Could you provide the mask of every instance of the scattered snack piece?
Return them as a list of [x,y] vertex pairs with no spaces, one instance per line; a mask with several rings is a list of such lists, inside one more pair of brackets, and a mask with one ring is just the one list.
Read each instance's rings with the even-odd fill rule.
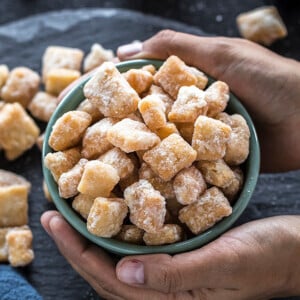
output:
[[136,226],[134,225],[123,225],[120,232],[117,234],[115,238],[118,240],[128,243],[137,244],[142,244],[143,240],[144,231]]
[[180,134],[187,142],[191,144],[192,142],[193,135],[194,129],[194,123],[187,122],[189,123],[176,123],[176,126]]
[[7,66],[8,65],[0,65],[0,91],[3,86],[4,86],[9,75],[9,70]]
[[0,169],[0,188],[3,187],[13,186],[18,185],[24,186],[28,189],[28,193],[31,187],[31,185],[29,181],[28,181],[23,177],[12,172]]
[[230,184],[226,187],[222,189],[222,191],[229,201],[231,204],[236,198],[236,197],[241,189],[243,184],[244,178],[242,170],[238,167],[235,167],[233,170],[235,177]]
[[87,227],[88,231],[97,236],[104,237],[108,238],[116,235],[121,229],[124,219],[128,213],[128,209],[126,204],[123,199],[119,198],[109,198],[98,197],[94,201],[87,220]]
[[265,7],[260,7],[245,13],[238,15],[236,20],[241,36],[252,41],[263,44],[268,46],[278,39],[283,38],[287,36],[287,30],[283,21],[281,18],[277,9],[275,6],[263,6]]
[[144,154],[143,158],[146,163],[148,163],[152,170],[164,180],[168,181],[174,177],[179,171],[190,166],[195,160],[197,155],[196,151],[180,136],[177,134],[172,134],[163,140],[156,146]]
[[92,104],[88,99],[85,99],[84,101],[80,103],[76,110],[81,111],[83,111],[90,114],[92,118],[92,123],[94,123],[102,119],[103,117],[102,113],[100,112],[98,108],[93,105]]
[[28,107],[28,109],[32,115],[36,118],[45,122],[48,122],[50,119],[58,104],[57,98],[47,93],[40,91],[34,97],[30,103]]
[[101,44],[96,43],[92,45],[90,52],[86,57],[84,60],[83,67],[85,73],[90,71],[101,65],[104,62],[108,61],[112,61],[114,57],[114,54],[112,50],[108,50],[103,48]]
[[140,180],[124,190],[124,194],[125,202],[128,205],[130,213],[130,220],[133,224],[147,232],[155,233],[155,232],[163,227],[166,212],[165,201],[164,197],[162,197],[160,193],[154,189],[152,185],[146,180]]
[[43,179],[43,192],[45,197],[48,201],[49,202],[53,202],[53,200],[50,194],[47,186],[45,181]]
[[49,143],[50,147],[56,151],[60,151],[65,150],[71,147],[77,146],[80,142],[82,138],[87,127],[91,124],[92,118],[88,113],[81,111],[69,111],[61,116],[56,122],[53,127],[52,131],[49,138]]
[[197,201],[200,195],[203,194],[206,189],[206,183],[201,173],[198,169],[192,166],[190,168],[184,169],[177,174],[174,179],[173,186],[177,201],[183,205],[187,205]]
[[18,103],[14,103],[12,104],[6,104],[0,111],[0,145],[5,151],[6,158],[9,160],[13,160],[17,158],[34,145],[37,138],[40,132],[34,121],[32,119],[26,112],[22,106]]
[[230,215],[232,213],[232,209],[228,201],[221,191],[217,187],[212,187],[205,192],[198,200],[198,201],[182,208],[179,213],[179,220],[187,225],[193,234],[198,234],[210,228],[217,222],[223,218]]
[[181,241],[182,240],[183,234],[182,228],[179,225],[175,224],[166,224],[160,229],[153,233],[151,233],[145,232],[143,239],[146,245],[159,245],[170,244]]
[[114,64],[110,62],[105,62],[99,67],[94,75],[84,86],[84,94],[91,102],[94,105],[107,117],[111,117],[122,118],[136,111],[140,99],[138,95],[116,68]]
[[160,138],[162,140],[169,136],[170,135],[174,133],[180,134],[179,133],[177,129],[177,128],[174,123],[167,122],[163,127],[158,128],[155,132]]
[[38,74],[30,69],[25,67],[19,67],[14,69],[10,72],[5,84],[2,88],[1,93],[1,98],[6,102],[12,103],[17,102],[21,104],[25,109],[29,103],[38,90],[40,82],[40,78]]
[[95,199],[95,197],[90,197],[92,196],[81,194],[81,193],[77,195],[72,202],[72,208],[76,211],[85,219],[87,219]]
[[141,150],[146,150],[150,148],[159,143],[160,140],[158,136],[149,130],[144,123],[132,120],[127,117],[114,125],[113,127],[108,130],[107,134],[107,138],[110,143],[127,153],[136,151]]
[[36,141],[36,144],[40,151],[42,151],[44,140],[45,136],[45,132],[40,135],[38,137]]
[[140,95],[143,93],[148,91],[153,82],[153,77],[151,73],[145,70],[139,69],[131,69],[124,73],[123,74],[123,75],[133,89]]
[[216,160],[224,157],[226,150],[227,143],[230,137],[231,131],[231,127],[222,122],[205,116],[199,116],[195,123],[194,127],[194,131],[192,141],[192,146],[197,152],[197,160]]
[[151,65],[146,65],[141,68],[141,69],[145,71],[147,71],[153,75],[156,73],[156,69],[155,66]]

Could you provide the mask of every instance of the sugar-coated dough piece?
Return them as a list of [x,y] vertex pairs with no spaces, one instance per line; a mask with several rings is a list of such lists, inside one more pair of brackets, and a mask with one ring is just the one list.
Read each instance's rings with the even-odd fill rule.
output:
[[206,184],[204,179],[200,171],[196,167],[192,166],[190,168],[184,169],[177,174],[174,179],[173,186],[177,201],[183,205],[187,205],[197,201],[200,195],[203,194],[206,189]]
[[220,160],[212,161],[198,161],[197,166],[203,175],[206,182],[210,184],[221,188],[225,188],[229,186],[235,178],[235,174],[234,173],[229,166],[225,163],[223,159],[218,159]]
[[60,197],[67,199],[75,196],[79,193],[78,189],[77,189],[84,171],[84,168],[88,161],[85,159],[80,159],[78,163],[71,169],[64,173],[59,177],[58,183],[59,193]]
[[87,219],[90,211],[95,199],[96,198],[88,195],[85,195],[80,193],[80,194],[77,195],[72,202],[72,208],[76,211],[85,219]]
[[90,71],[101,65],[104,62],[108,61],[112,61],[114,57],[114,55],[113,51],[108,49],[104,49],[101,44],[95,43],[91,46],[91,48],[90,52],[87,55],[84,60],[83,67],[85,73]]
[[118,122],[118,119],[112,118],[104,118],[91,126],[87,129],[83,137],[82,144],[82,156],[89,159],[96,158],[100,155],[113,148],[113,146],[107,138],[107,132],[114,124]]
[[57,182],[62,173],[64,173],[68,171],[75,166],[81,157],[80,153],[80,149],[79,147],[75,147],[64,151],[60,151],[52,153],[49,153],[45,156],[44,161],[45,165],[50,171],[56,182]]
[[2,64],[1,66],[0,64],[0,91],[3,86],[4,86],[9,75],[9,70],[7,66],[7,65]]
[[108,197],[115,186],[119,182],[120,178],[116,169],[112,165],[108,164],[102,162],[97,160],[92,160],[94,161],[90,161],[85,165],[84,170],[82,177],[78,186],[78,191],[83,194],[88,195],[92,197]]
[[170,56],[164,63],[157,72],[154,76],[154,83],[161,86],[173,99],[176,99],[180,87],[184,86],[188,86],[195,85],[201,89],[204,89],[206,85],[208,80],[206,76],[201,72],[194,68],[188,67],[182,60],[175,56]]
[[221,190],[230,202],[231,204],[236,198],[236,197],[241,189],[243,184],[244,178],[242,170],[238,167],[235,167],[233,170],[235,177],[230,184],[226,187]]
[[44,179],[43,181],[43,191],[44,195],[48,202],[53,202],[53,200],[51,196],[47,185]]
[[118,148],[114,148],[108,151],[99,157],[98,160],[106,164],[108,164],[114,167],[117,171],[120,178],[121,179],[128,177],[133,172],[134,168],[135,167],[133,162],[128,155]]
[[187,142],[191,144],[192,143],[192,139],[194,130],[194,123],[190,122],[186,123],[176,123],[176,126],[180,134]]
[[143,230],[134,225],[123,225],[120,232],[117,234],[115,238],[118,240],[128,243],[136,244],[140,244],[143,242],[143,238],[144,232]]
[[193,234],[198,234],[212,227],[212,226],[223,218],[230,215],[232,213],[232,209],[228,201],[222,192],[216,187],[212,187],[205,192],[197,201],[181,209],[179,213],[179,219],[182,223],[186,224]]
[[81,111],[82,111],[86,112],[90,114],[92,118],[92,123],[94,123],[102,119],[103,117],[102,113],[100,112],[98,108],[93,105],[92,104],[88,99],[85,99],[84,101],[80,103],[76,110]]
[[181,227],[179,225],[175,224],[166,224],[160,229],[153,233],[148,233],[146,232],[143,237],[143,239],[146,245],[157,245],[172,244],[180,241],[183,237],[183,231]]
[[34,257],[34,253],[32,249],[32,244],[33,236],[31,231],[28,227],[27,229],[9,230],[6,236],[6,241],[8,249],[8,260],[12,267],[18,267],[27,265],[33,261]]
[[197,152],[197,160],[216,160],[224,157],[226,151],[226,147],[230,137],[231,131],[231,127],[218,120],[204,116],[199,116],[196,121],[194,127],[194,131],[192,141],[192,146]]
[[40,151],[42,151],[44,141],[45,137],[45,132],[44,132],[40,135],[39,135],[36,141],[36,144]]
[[263,6],[265,7],[260,7],[245,13],[239,14],[236,20],[241,36],[252,41],[260,43],[268,46],[278,39],[283,38],[287,36],[287,30],[282,20],[276,7],[274,6]]
[[95,199],[87,219],[87,227],[88,231],[97,236],[109,238],[116,235],[121,229],[124,220],[128,212],[128,208],[123,198],[107,198],[99,197]]
[[52,115],[58,104],[57,98],[45,92],[39,91],[34,97],[30,103],[28,107],[28,109],[32,115],[36,118],[45,122],[49,121]]
[[125,189],[124,194],[125,201],[129,208],[130,214],[130,220],[133,224],[147,232],[155,232],[159,229],[163,227],[166,212],[165,201],[164,197],[156,190],[153,187],[147,180],[140,180]]
[[158,97],[154,95],[148,95],[139,102],[138,107],[139,110],[142,116],[145,123],[150,130],[154,131],[166,125],[165,105],[164,104],[162,100]]
[[49,146],[56,151],[60,151],[65,150],[71,147],[77,146],[81,140],[83,136],[85,131],[91,123],[92,117],[88,113],[81,111],[69,111],[61,116],[56,122],[53,127],[49,139]]
[[47,74],[45,81],[45,88],[46,92],[55,95],[59,95],[64,89],[81,76],[81,75],[80,71],[61,68],[57,69],[51,69]]
[[174,122],[195,122],[195,121],[199,115],[205,115],[207,111],[207,104],[205,100],[204,101],[205,96],[205,92],[201,90],[195,86],[182,86],[179,90],[177,98],[172,107],[171,111],[168,115],[169,121]]
[[146,125],[140,122],[132,120],[127,117],[114,125],[113,127],[108,130],[107,134],[107,138],[110,143],[127,153],[136,151],[141,150],[146,150],[152,147],[157,144],[160,140],[158,136],[149,130]]
[[220,81],[216,81],[209,86],[205,92],[205,96],[204,98],[208,105],[207,116],[212,117],[214,117],[219,113],[225,110],[226,107],[230,97],[229,94],[229,89],[228,85],[224,82]]
[[153,75],[156,73],[156,69],[154,65],[146,65],[141,68],[141,69],[149,72]]
[[1,98],[6,102],[12,103],[17,102],[21,104],[25,109],[29,103],[38,90],[40,82],[39,74],[28,68],[24,67],[19,67],[14,69],[10,72],[5,84],[2,88],[1,93]]
[[177,134],[172,134],[163,140],[156,146],[150,150],[145,153],[143,157],[144,161],[149,165],[154,172],[160,176],[163,180],[168,181],[174,177],[179,171],[190,166],[196,159],[197,153],[182,137]]
[[168,122],[162,127],[158,128],[155,132],[160,138],[162,140],[169,136],[170,135],[174,133],[180,134],[179,133],[175,124],[170,122]]
[[148,91],[153,82],[153,77],[151,73],[145,70],[139,69],[131,69],[124,73],[123,75],[133,89],[140,95],[145,92]]
[[45,83],[46,77],[50,70],[55,69],[63,68],[67,69],[80,71],[82,60],[84,54],[82,50],[74,48],[63,47],[59,46],[49,46],[46,50],[43,56],[42,61],[42,74],[43,80]]
[[0,169],[0,188],[3,187],[16,186],[16,185],[20,186],[25,186],[28,190],[29,193],[31,186],[30,182],[26,180],[23,176],[21,176],[9,171]]
[[104,62],[97,70],[91,79],[84,85],[84,94],[91,102],[94,105],[102,112],[104,116],[110,117],[123,118],[136,111],[140,99],[137,93],[120,73],[112,62]]
[[0,100],[0,110],[5,106],[5,102]]
[[34,145],[36,140],[40,133],[39,129],[33,120],[19,103],[15,103],[11,104],[6,104],[0,111],[0,145],[5,151],[6,158],[10,160],[14,160]]

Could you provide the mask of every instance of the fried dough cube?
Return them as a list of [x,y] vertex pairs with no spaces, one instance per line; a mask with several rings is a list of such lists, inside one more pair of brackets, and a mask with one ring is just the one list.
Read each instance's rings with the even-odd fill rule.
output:
[[153,82],[153,77],[151,73],[145,70],[139,69],[131,69],[124,73],[123,75],[133,89],[140,95],[145,92],[148,91]]
[[95,199],[87,219],[87,227],[88,231],[97,236],[109,238],[116,235],[121,229],[124,220],[128,212],[128,208],[126,204],[122,198],[107,198],[99,197]]
[[175,224],[166,224],[160,229],[153,233],[148,233],[146,232],[143,237],[143,239],[146,245],[157,245],[172,244],[180,241],[183,237],[183,231],[181,227],[179,225]]
[[5,102],[0,100],[0,110],[5,106]]
[[21,155],[27,150],[31,148],[35,143],[36,140],[40,133],[39,129],[33,120],[26,112],[22,106],[18,103],[14,103],[12,104],[6,104],[0,111],[0,144],[5,151],[6,158],[9,160],[15,159]]
[[40,82],[40,78],[38,74],[30,69],[25,67],[19,67],[14,69],[10,72],[5,84],[2,88],[1,93],[1,98],[6,102],[12,103],[17,102],[21,104],[25,109],[31,100],[38,90]]
[[174,105],[174,100],[165,92],[164,91],[161,87],[158,86],[153,84],[150,88],[147,94],[150,95],[154,95],[160,98],[163,102],[165,106],[165,111],[167,117],[168,115],[171,110],[173,103]]
[[27,229],[9,230],[6,236],[6,241],[8,248],[8,260],[12,267],[18,267],[27,265],[33,261],[34,257],[34,253],[32,249],[32,244],[33,236],[31,231],[28,227]]
[[5,84],[9,75],[9,70],[7,66],[8,65],[0,65],[0,91],[1,89]]
[[146,150],[150,148],[159,143],[160,140],[158,136],[149,130],[143,123],[129,119],[130,118],[125,118],[110,128],[107,133],[107,138],[110,143],[127,153],[136,151],[141,150]]
[[165,200],[158,191],[154,189],[152,185],[146,180],[140,180],[127,188],[126,188],[124,192],[125,203],[128,205],[130,213],[130,220],[133,224],[147,232],[155,232],[163,227],[166,211]]
[[236,20],[239,31],[241,36],[252,41],[266,45],[271,45],[275,40],[283,38],[287,36],[287,30],[282,20],[276,7],[274,6],[263,6],[242,14],[238,15]]
[[173,99],[176,99],[179,89],[183,86],[187,86],[196,85],[199,89],[204,89],[206,85],[208,80],[206,76],[201,72],[194,68],[189,67],[179,58],[175,56],[170,56],[164,63],[157,72],[154,76],[154,83],[161,86]]
[[51,69],[47,74],[45,81],[45,88],[46,92],[55,95],[59,95],[64,89],[81,76],[81,75],[80,71],[61,68],[56,68],[58,69]]
[[120,178],[121,179],[125,178],[130,175],[133,171],[135,166],[134,165],[131,159],[122,151],[118,148],[114,148],[108,151],[99,157],[98,160],[106,164],[108,164],[114,167],[117,171]]
[[100,112],[98,108],[93,105],[92,104],[88,99],[85,99],[84,101],[80,103],[76,110],[81,111],[83,111],[90,114],[92,118],[92,123],[94,123],[102,119],[103,117],[102,113]]
[[146,65],[141,68],[141,69],[149,72],[153,75],[156,73],[156,69],[155,66],[150,64],[151,65]]
[[91,46],[91,49],[87,56],[86,56],[84,60],[83,67],[85,73],[90,71],[101,65],[104,62],[108,61],[112,61],[114,57],[114,55],[113,51],[108,49],[104,49],[101,44],[95,43]]
[[161,99],[157,97],[152,95],[152,96],[149,95],[144,98],[139,102],[138,107],[139,110],[142,116],[145,123],[150,130],[154,131],[166,125],[166,121],[165,108],[164,104]]
[[58,183],[59,193],[60,197],[67,199],[75,196],[79,193],[78,189],[77,189],[82,177],[85,167],[85,165],[89,162],[85,159],[80,159],[78,163],[71,169],[66,172],[62,173],[60,177],[59,178]]
[[247,158],[249,154],[250,131],[245,119],[241,115],[235,114],[230,116],[225,113],[221,113],[216,118],[220,120],[231,127],[232,131],[229,140],[227,144],[226,151],[224,158],[225,162],[231,166],[235,166],[243,163]]
[[195,122],[195,121],[199,115],[205,115],[207,111],[207,104],[204,98],[205,93],[201,90],[195,86],[184,86],[179,89],[177,98],[172,107],[171,111],[168,115],[168,119],[172,122]]
[[84,85],[84,94],[91,102],[94,105],[102,112],[104,116],[109,117],[123,118],[136,111],[140,99],[138,95],[125,79],[120,73],[112,62],[104,62],[97,70],[91,79]]
[[30,103],[28,107],[28,109],[32,115],[36,118],[45,122],[48,122],[50,119],[58,104],[57,98],[47,93],[40,91],[34,97]]
[[49,192],[49,190],[46,184],[45,180],[43,180],[43,191],[44,195],[48,202],[53,202],[53,200]]
[[144,231],[136,226],[134,225],[123,225],[120,232],[117,234],[115,238],[118,240],[128,243],[137,244],[142,244],[143,240]]
[[104,163],[95,159],[94,161],[90,161],[85,165],[83,174],[77,189],[80,193],[94,197],[108,197],[115,186],[119,182],[120,178],[116,169],[112,165]]
[[0,188],[2,187],[6,187],[18,185],[25,186],[28,190],[29,191],[31,187],[31,185],[29,181],[28,181],[23,177],[12,172],[0,169]]
[[191,204],[182,208],[179,213],[179,219],[182,223],[186,224],[193,234],[198,234],[212,227],[212,226],[223,218],[230,215],[232,213],[232,209],[228,201],[221,191],[216,187],[212,187],[205,192],[198,200],[198,201]]
[[100,155],[113,148],[113,146],[107,138],[107,132],[112,126],[118,122],[118,119],[112,118],[104,118],[91,126],[87,129],[83,137],[82,144],[83,148],[82,149],[82,156],[89,159],[96,158]]
[[223,159],[218,159],[220,160],[212,161],[198,161],[197,166],[203,175],[206,182],[210,184],[221,188],[225,188],[229,186],[235,178],[235,174],[234,173],[229,166],[225,163]]
[[174,133],[180,134],[179,133],[177,129],[177,128],[174,123],[167,122],[164,126],[155,130],[155,133],[159,136],[161,140],[165,139],[165,138]]
[[74,48],[63,47],[57,46],[49,46],[46,50],[43,56],[42,61],[42,73],[43,81],[45,82],[47,75],[50,70],[64,68],[64,69],[75,70],[80,71],[82,60],[84,54],[82,50]]
[[81,193],[77,195],[72,202],[72,208],[76,211],[85,219],[87,219],[95,199],[95,197],[83,194],[81,194]]
[[146,152],[143,157],[144,161],[149,165],[154,172],[160,176],[163,180],[168,181],[174,177],[179,171],[190,166],[195,160],[197,155],[196,151],[180,136],[177,134],[172,134],[166,138],[160,142],[161,143]]
[[91,123],[92,117],[88,113],[81,111],[69,111],[64,114],[57,120],[52,129],[49,139],[49,143],[50,147],[56,151],[62,151],[74,146],[78,145],[81,140],[83,136],[85,131]]
[[176,123],[176,126],[180,134],[187,142],[191,144],[192,143],[192,139],[194,130],[194,123],[189,123],[189,122],[187,123]]
[[199,116],[196,121],[194,127],[194,131],[192,141],[192,146],[197,152],[197,160],[216,160],[224,157],[226,151],[226,147],[229,140],[232,129],[229,126],[222,122],[205,116]]
[[235,177],[230,184],[226,187],[222,189],[222,191],[229,201],[231,203],[234,201],[237,195],[241,189],[243,185],[244,178],[242,170],[238,167],[235,167],[233,170]]
[[183,205],[187,205],[196,202],[201,194],[203,194],[206,189],[206,184],[204,179],[200,171],[196,167],[192,166],[190,168],[184,169],[177,174],[174,179],[173,186],[177,201]]

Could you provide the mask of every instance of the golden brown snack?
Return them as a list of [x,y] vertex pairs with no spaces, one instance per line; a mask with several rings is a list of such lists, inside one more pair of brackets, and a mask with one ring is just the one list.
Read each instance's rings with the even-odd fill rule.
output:
[[130,69],[132,70],[128,70],[125,74],[124,72],[123,75],[133,89],[140,95],[143,93],[148,91],[153,82],[153,77],[151,73],[145,70],[139,69]]
[[187,142],[191,144],[192,143],[192,139],[194,130],[194,123],[187,122],[189,123],[176,123],[176,126],[180,134]]
[[45,180],[43,180],[43,191],[44,195],[48,202],[53,202],[53,200],[50,194],[47,186]]
[[144,231],[136,226],[134,225],[123,225],[120,232],[115,236],[116,239],[127,243],[138,244],[142,244],[143,240]]
[[19,186],[19,185],[27,187],[29,193],[31,186],[31,185],[29,181],[28,181],[23,177],[12,172],[0,169],[0,188],[2,187],[17,186],[15,185]]
[[7,65],[2,64],[1,66],[0,64],[0,91],[3,86],[4,86],[9,75],[9,70],[7,66]]
[[155,130],[155,133],[159,136],[161,140],[165,139],[165,138],[174,133],[180,134],[179,133],[175,124],[173,123],[167,122],[164,126]]
[[156,73],[156,69],[154,65],[146,65],[141,68],[141,69],[149,72],[153,75]]
[[90,197],[92,196],[81,194],[81,193],[77,195],[72,202],[72,208],[76,211],[85,219],[87,219],[90,211],[95,199],[95,197]]
[[244,178],[242,170],[238,167],[232,168],[235,175],[235,177],[233,180],[227,187],[222,189],[222,191],[229,201],[231,204],[236,198],[236,197],[241,189],[243,184]]
[[92,118],[92,123],[94,123],[102,119],[103,117],[102,113],[100,112],[98,108],[93,105],[92,104],[88,99],[85,99],[84,101],[80,103],[76,110],[81,111],[83,111],[90,114]]

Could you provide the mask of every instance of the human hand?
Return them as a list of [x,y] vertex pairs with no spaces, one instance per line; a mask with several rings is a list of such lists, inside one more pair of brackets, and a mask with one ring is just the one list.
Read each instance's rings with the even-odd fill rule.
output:
[[213,77],[226,82],[234,94],[240,98],[250,113],[255,122],[261,144],[262,156],[262,171],[272,172],[292,170],[300,168],[300,140],[299,136],[300,120],[300,63],[296,61],[282,57],[261,46],[245,40],[234,38],[212,37],[200,37],[166,30],[159,33],[142,44],[136,43],[120,47],[117,54],[121,60],[137,58],[148,58],[165,59],[171,55],[177,55],[188,64],[196,67]]
[[300,283],[299,279],[300,265],[300,217],[290,216],[274,217],[248,223],[229,231],[216,240],[202,248],[190,252],[172,256],[164,254],[135,256],[125,257],[115,265],[112,259],[99,248],[90,244],[74,230],[68,224],[58,212],[50,211],[42,216],[41,221],[45,229],[54,240],[60,250],[76,271],[80,274],[91,284],[98,294],[108,299],[159,299],[196,299],[203,300],[266,299],[273,297],[300,294]]

